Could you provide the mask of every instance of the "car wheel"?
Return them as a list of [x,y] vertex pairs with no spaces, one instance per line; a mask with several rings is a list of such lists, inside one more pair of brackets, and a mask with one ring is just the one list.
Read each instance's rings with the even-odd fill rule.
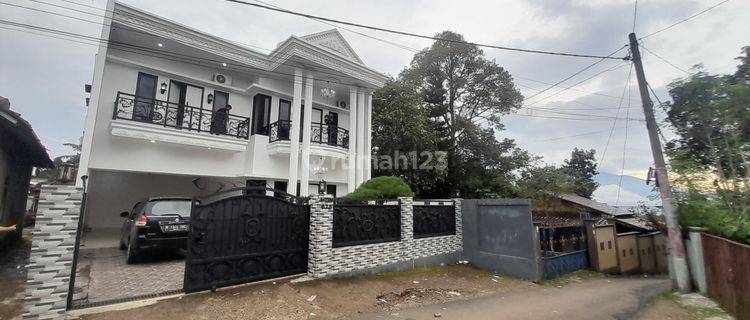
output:
[[126,250],[127,248],[127,247],[124,243],[122,239],[120,239],[119,244],[119,249],[122,250]]
[[135,260],[136,253],[134,248],[133,247],[133,242],[132,240],[128,242],[127,249],[126,260],[126,264],[132,264]]

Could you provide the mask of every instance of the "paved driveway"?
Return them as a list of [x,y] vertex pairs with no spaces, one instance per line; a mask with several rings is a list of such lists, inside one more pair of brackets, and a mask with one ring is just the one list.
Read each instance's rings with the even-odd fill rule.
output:
[[161,293],[182,289],[185,263],[183,251],[166,250],[162,251],[146,252],[140,255],[138,261],[130,265],[126,264],[125,251],[117,248],[99,248],[95,249],[81,249],[76,282],[76,294],[73,299],[79,303],[94,303],[118,299],[122,299]]

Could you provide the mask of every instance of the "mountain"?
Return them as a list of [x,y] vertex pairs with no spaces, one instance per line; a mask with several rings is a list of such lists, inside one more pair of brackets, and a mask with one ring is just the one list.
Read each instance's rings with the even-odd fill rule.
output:
[[649,205],[655,205],[659,203],[658,199],[650,200],[659,194],[654,191],[652,185],[646,185],[645,180],[627,175],[622,175],[622,180],[620,193],[618,202],[618,184],[620,184],[620,175],[606,172],[601,172],[593,178],[600,184],[598,189],[594,192],[593,197],[595,200],[606,203],[610,205],[627,206],[632,206],[638,204],[638,202],[643,202]]

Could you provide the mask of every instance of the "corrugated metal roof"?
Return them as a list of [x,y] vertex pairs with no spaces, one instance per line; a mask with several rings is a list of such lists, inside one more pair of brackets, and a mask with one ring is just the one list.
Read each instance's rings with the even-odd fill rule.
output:
[[633,214],[633,213],[627,210],[615,207],[610,206],[606,204],[602,203],[575,194],[565,193],[556,195],[561,199],[581,205],[612,216],[629,216]]

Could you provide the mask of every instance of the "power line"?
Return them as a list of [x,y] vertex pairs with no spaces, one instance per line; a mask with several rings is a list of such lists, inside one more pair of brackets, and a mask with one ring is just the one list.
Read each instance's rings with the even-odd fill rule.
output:
[[[606,155],[607,150],[615,129],[617,122],[616,118],[612,123],[612,128],[610,129],[610,133],[607,140],[602,154],[597,167],[601,168]],[[622,94],[622,98],[620,101],[619,106],[622,106],[622,103],[625,96],[626,90],[630,87],[630,83],[632,74],[632,63],[627,77],[625,88],[624,87]],[[619,115],[619,109],[616,116],[617,118]]]
[[[611,130],[609,129],[605,129],[607,130],[602,130],[594,131],[583,133],[573,135],[556,137],[555,138],[537,139],[531,140],[533,141],[544,142],[561,140],[571,138],[579,137],[584,136],[595,135],[601,133],[609,132]],[[630,127],[640,126],[638,124],[634,124],[629,126]],[[620,127],[617,129],[622,129],[625,127]]]
[[[84,35],[58,30],[51,29],[38,26],[24,24],[0,19],[0,24],[9,25],[16,27],[44,32],[66,37],[75,38],[73,39],[57,37],[49,34],[37,34],[37,35],[94,46],[98,46],[103,43],[105,43],[112,48],[121,51],[159,58],[166,60],[179,62],[190,63],[211,68],[215,68],[223,63],[226,63],[226,68],[232,67],[236,69],[243,69],[262,74],[271,78],[283,80],[288,80],[294,77],[294,74],[272,71],[250,66],[231,64],[218,60],[214,60],[206,58],[161,51],[141,46],[119,42],[111,40],[106,40],[91,36]],[[314,81],[335,83],[345,85],[349,84],[328,79],[316,79]],[[26,30],[10,29],[6,28],[4,29],[35,34]],[[205,61],[214,62],[206,65]],[[281,75],[287,77],[280,77],[274,75]]]
[[[344,27],[339,26],[313,18],[308,18],[324,24],[340,28],[347,31],[369,38],[377,40],[394,46],[398,48],[414,52],[420,51],[414,48],[369,35]],[[30,1],[87,14],[107,19],[107,17],[73,8],[62,6],[39,0],[28,0]],[[83,4],[69,0],[59,0],[72,4],[102,11],[106,13],[114,13],[114,10],[109,10],[94,6]],[[67,15],[57,13],[35,8],[13,5],[17,7],[75,19],[80,20],[76,17],[72,17]],[[255,48],[270,52],[274,50],[247,43],[232,41],[232,42],[249,47]],[[549,83],[521,76],[516,75],[516,77],[535,82],[552,85]],[[146,35],[153,35],[139,30],[122,29],[129,32],[134,32]],[[263,1],[255,0],[257,2],[283,9],[283,8]],[[617,98],[617,97],[600,93],[592,93],[592,94]],[[306,61],[290,58],[291,61],[303,63]],[[572,89],[577,91],[586,92],[570,87],[562,87],[568,89]],[[592,106],[592,105],[577,101],[574,102],[584,105]],[[104,26],[109,26],[112,24],[102,23],[97,24]],[[87,22],[96,23],[98,22],[87,20],[83,20]],[[122,22],[116,19],[111,18],[112,21]],[[320,72],[326,74],[331,74],[324,72]],[[270,58],[265,60],[270,61]]]
[[684,69],[677,66],[659,55],[647,48],[643,45],[643,42],[641,42],[640,47],[659,59],[664,62],[676,69],[685,73],[689,75],[693,75],[690,72]]
[[685,18],[674,23],[668,26],[648,34],[645,36],[639,38],[639,40],[641,40],[662,32],[667,30],[682,23],[686,22],[694,18],[715,8],[731,0],[725,0],[705,9]]
[[[577,71],[571,75],[559,81],[540,91],[529,97],[523,100],[528,100],[533,98],[555,87],[576,76],[595,66],[605,60],[607,58],[601,58],[595,62],[586,66],[582,69]],[[617,53],[623,49],[628,46],[624,46],[609,54],[607,57],[610,57]]]
[[632,26],[632,32],[635,33],[636,27],[637,16],[638,10],[638,0],[635,0],[634,3],[633,21]]
[[517,48],[493,45],[472,42],[447,39],[392,29],[367,25],[345,21],[308,14],[280,8],[276,8],[258,3],[254,3],[238,0],[226,0],[224,1],[251,6],[268,10],[319,20],[362,28],[402,35],[420,38],[453,43],[504,50],[521,52],[573,57],[607,59],[617,59],[621,60],[625,58],[612,57],[612,55],[606,56],[559,52],[529,49]]
[[624,138],[622,154],[620,176],[619,175],[618,189],[617,196],[615,205],[619,204],[621,190],[622,180],[624,174],[625,162],[625,157],[627,148],[629,120],[630,106],[630,98],[632,90],[628,83],[628,108],[626,112],[626,118],[624,133]]
[[[584,93],[589,93],[589,94],[601,96],[611,98],[617,100],[619,100],[621,97],[614,95],[607,94],[599,92],[592,92],[575,88],[573,87],[567,86],[569,87],[557,85],[557,87],[565,88],[566,89]],[[537,83],[548,85],[554,85],[553,83],[537,80],[517,75],[514,75],[515,78],[517,78]],[[525,87],[532,89],[536,91],[540,91],[539,89],[535,89],[527,86]],[[635,101],[639,101],[641,100],[637,100]]]
[[[601,71],[578,82],[572,85],[571,88],[579,85],[590,80],[599,76],[607,72],[609,72],[629,64],[627,62],[622,64],[616,65],[609,68]],[[529,104],[531,106],[535,105],[543,101],[558,95],[559,94],[568,90],[570,90],[566,88],[558,91],[550,95],[544,97],[540,99]]]

